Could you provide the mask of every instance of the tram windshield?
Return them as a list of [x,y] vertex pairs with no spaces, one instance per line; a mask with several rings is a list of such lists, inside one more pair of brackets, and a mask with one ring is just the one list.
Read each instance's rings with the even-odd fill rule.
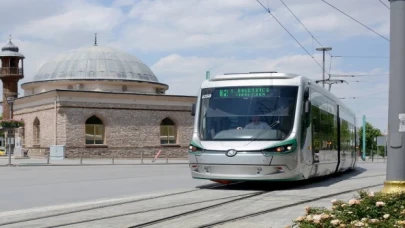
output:
[[234,87],[212,88],[202,89],[199,126],[199,133],[201,140],[219,140],[223,141],[232,140],[281,140],[287,137],[292,130],[296,106],[298,86],[250,86],[248,87]]

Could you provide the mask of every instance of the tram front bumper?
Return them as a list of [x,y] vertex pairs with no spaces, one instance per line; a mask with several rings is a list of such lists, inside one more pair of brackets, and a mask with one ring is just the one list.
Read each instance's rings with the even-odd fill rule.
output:
[[298,180],[303,178],[296,170],[290,170],[287,166],[279,165],[275,166],[263,165],[230,165],[208,164],[197,164],[193,163],[189,165],[191,172],[193,178],[199,179],[222,180],[249,181],[273,181],[294,180]]

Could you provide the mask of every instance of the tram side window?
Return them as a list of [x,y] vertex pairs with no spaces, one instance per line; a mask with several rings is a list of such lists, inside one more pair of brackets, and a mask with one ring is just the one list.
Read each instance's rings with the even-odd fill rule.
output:
[[343,152],[347,152],[351,150],[350,145],[351,136],[349,123],[345,120],[341,119],[340,136],[341,142],[340,140],[341,146],[341,151]]
[[336,116],[315,106],[312,106],[312,111],[311,109],[312,114],[313,134],[313,148],[314,152],[318,152],[321,150],[337,150],[337,120]]
[[320,110],[321,116],[321,122],[320,126],[321,132],[321,142],[322,142],[321,146],[321,150],[328,150],[328,151],[337,149],[336,148],[337,142],[337,126],[335,123],[335,116],[332,114],[326,111],[322,110]]
[[322,110],[320,110],[321,118],[321,138],[321,150],[327,150],[328,148],[328,140],[330,136],[329,135],[329,131],[328,118],[328,114],[326,111]]
[[356,150],[356,138],[355,129],[354,125],[350,124],[350,151],[354,153]]
[[320,151],[321,142],[321,138],[320,114],[320,110],[318,107],[314,106],[312,106],[311,109],[312,118],[313,132],[312,141],[313,139],[313,151],[317,153],[318,152]]

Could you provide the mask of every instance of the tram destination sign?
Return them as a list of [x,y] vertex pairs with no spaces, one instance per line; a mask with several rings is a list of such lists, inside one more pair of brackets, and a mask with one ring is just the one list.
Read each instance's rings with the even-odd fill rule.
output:
[[270,96],[272,92],[271,92],[270,88],[266,87],[245,87],[243,88],[224,88],[218,89],[218,93],[217,97],[224,98],[244,97],[263,97]]

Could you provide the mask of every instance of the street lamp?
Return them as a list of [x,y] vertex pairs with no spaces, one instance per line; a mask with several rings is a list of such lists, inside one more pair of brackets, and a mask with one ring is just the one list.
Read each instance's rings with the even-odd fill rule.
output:
[[10,106],[10,119],[14,118],[13,117],[13,106],[15,99],[14,97],[10,96],[11,97],[7,97],[7,102]]
[[[7,103],[9,104],[10,108],[10,120],[12,119],[13,115],[13,106],[15,99],[14,97],[10,96],[11,97],[7,97]],[[9,131],[8,132],[9,145],[8,160],[8,166],[12,166],[11,161],[11,139],[10,135],[12,135],[12,130],[11,130]]]
[[330,47],[319,47],[321,48],[316,48],[317,51],[322,51],[323,53],[323,76],[322,80],[323,82],[322,84],[324,89],[325,81],[325,51],[329,51],[333,49]]

